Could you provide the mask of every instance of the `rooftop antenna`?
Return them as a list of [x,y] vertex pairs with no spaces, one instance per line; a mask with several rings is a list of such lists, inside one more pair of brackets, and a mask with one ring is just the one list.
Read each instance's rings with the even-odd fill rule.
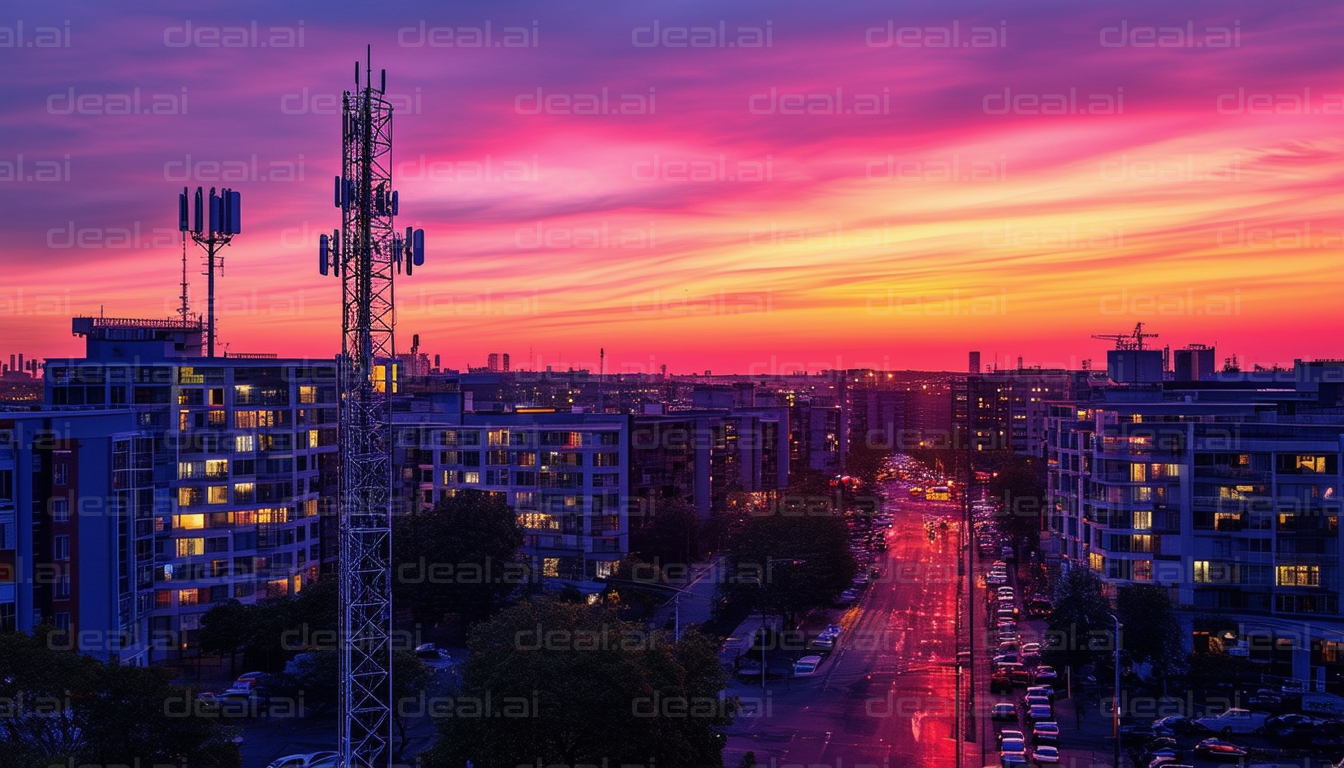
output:
[[188,273],[188,267],[186,237],[186,230],[181,231],[182,245],[182,265],[180,307],[178,311],[182,321],[185,322],[189,320]]
[[380,90],[372,89],[370,45],[362,89],[356,61],[356,90],[343,93],[342,174],[334,179],[334,205],[341,210],[341,228],[319,238],[319,272],[336,276],[342,281],[342,351],[338,359],[340,481],[338,494],[340,626],[339,765],[343,768],[390,768],[392,757],[391,521],[393,488],[391,402],[398,389],[394,333],[393,277],[404,270],[407,276],[424,263],[424,231],[407,227],[404,236],[394,228],[400,198],[392,186],[392,106],[385,98],[385,70]]
[[[198,187],[194,195],[194,206],[189,207],[189,190],[185,186],[179,196],[179,229],[183,234],[185,263],[185,237],[190,232],[191,239],[205,250],[208,282],[207,339],[207,357],[213,357],[217,335],[215,311],[215,268],[223,269],[222,248],[230,244],[232,237],[241,232],[240,193],[228,188],[221,189],[217,195],[215,187],[210,188],[207,198],[202,187]],[[185,321],[187,309],[185,267],[184,263],[182,306],[181,311]]]

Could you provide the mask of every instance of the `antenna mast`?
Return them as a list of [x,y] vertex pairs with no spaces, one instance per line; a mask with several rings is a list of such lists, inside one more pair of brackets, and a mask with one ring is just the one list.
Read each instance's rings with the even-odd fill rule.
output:
[[211,188],[207,199],[202,187],[198,187],[194,196],[194,217],[189,217],[189,190],[185,186],[179,196],[179,229],[183,234],[183,274],[180,312],[185,320],[187,316],[187,293],[185,239],[188,232],[195,243],[205,249],[207,257],[208,295],[208,318],[207,357],[213,357],[217,335],[215,313],[215,268],[223,268],[222,248],[230,244],[232,237],[241,232],[240,193],[228,188],[222,188],[217,196],[215,188]]
[[371,50],[361,89],[358,62],[355,67],[356,91],[343,93],[342,175],[335,179],[334,205],[341,209],[342,228],[319,238],[319,272],[336,276],[342,280],[342,352],[338,360],[339,419],[341,468],[338,502],[340,546],[340,698],[339,747],[341,768],[389,768],[392,757],[391,627],[392,399],[399,385],[394,340],[393,278],[403,267],[407,275],[424,262],[424,231],[407,228],[404,237],[394,230],[394,217],[399,209],[398,193],[392,189],[392,106],[385,98],[385,70],[380,89],[372,88]]

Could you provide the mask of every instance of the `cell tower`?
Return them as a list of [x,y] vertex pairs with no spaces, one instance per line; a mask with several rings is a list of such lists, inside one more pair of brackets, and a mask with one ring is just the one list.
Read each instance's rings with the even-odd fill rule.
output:
[[392,190],[392,105],[384,98],[387,73],[383,70],[379,89],[372,88],[370,60],[361,89],[358,62],[355,66],[356,90],[344,92],[342,175],[335,179],[334,205],[342,210],[342,229],[320,237],[320,272],[341,278],[343,287],[342,344],[338,375],[341,472],[338,499],[340,548],[341,666],[339,753],[342,768],[386,768],[391,765],[392,719],[391,674],[391,590],[392,438],[390,401],[397,387],[394,335],[393,274],[423,264],[424,232],[407,228],[404,237],[395,232],[393,218],[399,211],[398,193]]
[[[230,244],[232,237],[241,232],[240,193],[228,188],[220,189],[218,196],[214,187],[209,190],[208,203],[202,187],[198,187],[194,196],[193,216],[189,218],[189,189],[185,187],[179,195],[179,229],[185,238],[188,232],[193,241],[205,249],[207,257],[208,293],[208,316],[207,357],[213,357],[216,338],[215,303],[215,267],[223,268],[223,256],[218,254],[222,248]],[[185,243],[184,239],[184,266],[180,312],[183,320],[187,320],[187,284],[185,268]]]

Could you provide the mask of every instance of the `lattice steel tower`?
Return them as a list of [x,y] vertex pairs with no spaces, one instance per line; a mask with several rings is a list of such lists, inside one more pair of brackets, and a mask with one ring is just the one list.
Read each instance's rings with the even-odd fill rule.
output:
[[363,88],[356,62],[356,90],[344,92],[342,176],[335,178],[334,204],[342,210],[342,229],[320,237],[320,273],[340,276],[343,286],[342,353],[339,359],[339,429],[341,469],[338,502],[340,546],[341,670],[339,751],[343,768],[388,768],[392,757],[391,638],[392,397],[397,387],[394,335],[393,274],[423,263],[423,230],[406,229],[405,236],[395,233],[393,219],[398,212],[398,194],[392,190],[392,106],[385,98],[386,71],[377,90],[372,87],[371,63],[366,63]]

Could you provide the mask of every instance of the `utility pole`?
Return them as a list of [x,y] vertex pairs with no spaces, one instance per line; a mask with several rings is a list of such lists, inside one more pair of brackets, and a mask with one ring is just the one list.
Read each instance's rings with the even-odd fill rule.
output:
[[1119,733],[1120,715],[1120,670],[1119,655],[1122,625],[1113,613],[1109,616],[1113,621],[1115,626],[1114,651],[1113,661],[1114,669],[1113,710],[1114,764],[1114,768],[1120,768],[1120,737]]

